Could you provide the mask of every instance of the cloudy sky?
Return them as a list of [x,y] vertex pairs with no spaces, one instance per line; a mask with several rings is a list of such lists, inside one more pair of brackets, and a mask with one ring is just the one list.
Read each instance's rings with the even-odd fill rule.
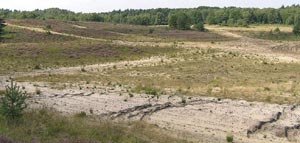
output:
[[161,8],[166,8],[164,7],[173,8],[186,8],[202,6],[215,6],[222,7],[226,6],[249,7],[257,7],[261,8],[268,7],[279,7],[285,5],[300,4],[300,0],[1,0],[0,8],[4,8],[22,10],[29,10],[51,8],[56,7],[70,10],[78,12],[104,12],[121,9],[138,9]]

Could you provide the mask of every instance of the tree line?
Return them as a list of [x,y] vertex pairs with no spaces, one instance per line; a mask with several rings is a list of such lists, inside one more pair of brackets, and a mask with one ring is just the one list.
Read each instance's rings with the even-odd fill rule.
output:
[[175,9],[163,8],[143,10],[136,10],[130,9],[122,11],[120,10],[116,10],[111,12],[103,13],[77,13],[70,11],[56,8],[52,8],[43,10],[25,11],[21,11],[4,9],[0,9],[0,18],[30,19],[52,19],[70,21],[92,21],[103,22],[122,23],[127,24],[150,25],[166,25],[172,23],[174,27],[179,25],[183,25],[183,29],[187,28],[177,19],[182,19],[186,20],[190,24],[197,24],[201,23],[210,24],[217,24],[227,26],[246,26],[250,24],[278,24],[295,25],[300,23],[300,5],[293,5],[291,6],[283,6],[277,9],[273,8],[266,8],[262,9],[256,8],[247,8],[227,7],[223,8],[213,7],[203,7],[183,9]]

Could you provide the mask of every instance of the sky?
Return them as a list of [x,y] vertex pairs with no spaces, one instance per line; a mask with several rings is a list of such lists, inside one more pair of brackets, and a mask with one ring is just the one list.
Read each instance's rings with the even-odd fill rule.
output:
[[1,8],[16,10],[30,10],[52,8],[59,8],[66,9],[77,12],[108,12],[113,10],[136,9],[164,8],[192,8],[200,6],[209,6],[226,7],[230,6],[243,7],[256,7],[260,8],[271,7],[277,8],[283,5],[300,4],[300,0],[1,0],[0,7]]

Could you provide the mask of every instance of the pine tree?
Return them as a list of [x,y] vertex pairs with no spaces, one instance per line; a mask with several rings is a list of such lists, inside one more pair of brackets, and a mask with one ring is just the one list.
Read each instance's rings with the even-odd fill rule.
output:
[[0,19],[0,41],[2,40],[3,28],[7,25],[3,24],[6,22],[2,19]]

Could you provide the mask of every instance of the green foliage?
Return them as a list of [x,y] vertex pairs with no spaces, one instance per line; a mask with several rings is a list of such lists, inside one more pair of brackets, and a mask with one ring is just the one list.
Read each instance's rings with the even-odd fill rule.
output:
[[160,91],[158,89],[151,86],[142,86],[140,85],[135,88],[135,92],[139,92],[137,93],[143,92],[150,95],[155,95],[155,96],[159,94]]
[[205,31],[204,24],[203,23],[199,23],[195,25],[195,28],[199,31],[204,32]]
[[228,135],[227,137],[226,135],[226,141],[229,143],[233,143],[234,139],[232,135]]
[[53,29],[52,28],[52,26],[50,25],[46,25],[44,29],[49,30]]
[[293,5],[282,8],[277,9],[271,8],[257,9],[259,8],[242,8],[230,7],[226,8],[208,7],[203,7],[184,9],[172,9],[164,8],[144,10],[133,10],[133,9],[121,11],[122,10],[116,10],[111,12],[105,13],[77,13],[70,11],[56,8],[52,8],[43,10],[25,11],[15,11],[4,9],[0,9],[0,18],[25,19],[53,19],[67,21],[93,21],[102,22],[123,23],[130,24],[153,25],[167,25],[171,17],[169,16],[175,13],[185,13],[190,20],[191,24],[196,24],[200,22],[208,24],[215,24],[233,26],[246,26],[250,24],[288,24],[290,25],[298,23],[300,19],[299,12],[300,14],[300,5]]
[[5,27],[4,23],[6,22],[2,19],[0,19],[0,41],[2,40],[2,36],[1,36],[4,32],[3,31],[4,26]]
[[280,33],[281,31],[278,27],[273,31],[276,33]]
[[150,28],[148,33],[151,34],[153,34],[155,30],[156,29]]
[[237,26],[248,27],[248,25],[247,21],[243,19],[239,19],[238,21],[237,19]]
[[177,26],[177,18],[175,14],[173,14],[169,16],[168,24],[170,28],[176,28]]
[[83,112],[82,110],[82,112],[75,114],[74,117],[79,118],[83,118],[87,117],[87,116],[86,112]]
[[180,12],[170,15],[169,20],[169,26],[172,28],[182,30],[186,30],[190,29],[191,23],[191,21],[187,14],[186,14],[182,12]]
[[22,115],[23,110],[27,107],[26,101],[27,97],[27,96],[26,92],[21,91],[20,87],[13,83],[15,82],[11,81],[11,85],[6,87],[6,90],[2,99],[1,104],[1,114],[8,119],[15,120],[19,119]]
[[300,24],[295,24],[293,28],[293,33],[296,35],[300,34]]

